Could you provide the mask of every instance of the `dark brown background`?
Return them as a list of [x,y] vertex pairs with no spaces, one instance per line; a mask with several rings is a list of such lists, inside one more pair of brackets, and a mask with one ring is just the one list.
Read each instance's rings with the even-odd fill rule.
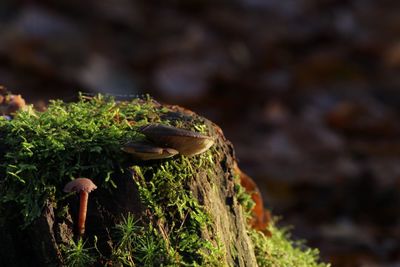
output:
[[78,91],[109,93],[122,96],[149,93],[161,101],[182,105],[194,110],[216,122],[235,145],[241,168],[256,180],[265,196],[265,201],[275,215],[283,215],[282,225],[294,225],[293,236],[307,239],[310,245],[320,248],[323,258],[337,266],[400,266],[400,146],[398,121],[400,97],[400,2],[364,0],[352,1],[318,0],[177,0],[152,1],[108,0],[19,1],[4,0],[0,4],[0,82],[16,93],[22,94],[29,102],[37,104],[50,98],[74,99]]

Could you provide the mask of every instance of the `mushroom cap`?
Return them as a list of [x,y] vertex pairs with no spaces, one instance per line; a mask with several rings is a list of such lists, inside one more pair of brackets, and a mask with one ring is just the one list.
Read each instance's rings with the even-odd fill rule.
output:
[[121,149],[125,152],[126,152],[132,155],[135,159],[140,160],[151,160],[168,158],[173,156],[179,153],[179,152],[174,149],[170,148],[162,148],[154,145],[150,143],[140,142],[132,142],[124,145]]
[[77,192],[84,191],[88,193],[89,193],[94,190],[98,188],[97,187],[90,179],[86,178],[78,178],[74,180],[66,184],[66,185],[64,188],[64,192]]
[[199,133],[187,130],[169,126],[158,124],[151,124],[144,126],[139,129],[147,138],[158,145],[172,148],[177,150],[181,154],[188,156],[193,156],[202,153],[211,147],[214,143],[214,141],[211,137],[203,135]]

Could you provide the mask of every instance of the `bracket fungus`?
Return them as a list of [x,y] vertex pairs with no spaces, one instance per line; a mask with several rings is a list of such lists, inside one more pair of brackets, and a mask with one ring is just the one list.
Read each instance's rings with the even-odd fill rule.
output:
[[177,150],[170,148],[163,148],[155,146],[154,145],[150,143],[140,142],[132,142],[126,144],[121,148],[123,151],[128,153],[132,155],[134,159],[139,160],[151,160],[169,158],[179,153]]
[[149,140],[160,146],[165,147],[170,147],[178,151],[179,153],[190,157],[204,152],[210,148],[214,143],[213,138],[201,134],[196,132],[191,131],[169,126],[158,124],[150,124],[145,126],[144,126],[139,129]]
[[79,235],[81,236],[84,234],[85,228],[85,224],[87,211],[88,197],[89,193],[94,190],[98,188],[97,187],[90,179],[86,178],[78,178],[66,184],[64,188],[64,192],[76,192],[80,193],[80,204],[78,220],[78,227],[77,225]]

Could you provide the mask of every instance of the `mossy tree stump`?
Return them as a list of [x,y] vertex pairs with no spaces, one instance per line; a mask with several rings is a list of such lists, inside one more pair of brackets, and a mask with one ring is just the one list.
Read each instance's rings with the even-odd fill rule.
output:
[[[30,109],[17,113],[12,120],[0,119],[0,186],[1,192],[0,215],[0,263],[4,266],[135,266],[289,266],[280,257],[290,258],[298,266],[318,266],[315,250],[303,251],[293,246],[276,228],[270,238],[251,228],[248,223],[251,200],[240,185],[234,169],[235,158],[233,148],[216,125],[192,112],[175,106],[161,105],[149,98],[120,102],[99,96],[92,98],[83,97],[76,103],[53,102],[45,112],[36,112]],[[214,147],[199,155],[190,157],[179,155],[168,159],[147,161],[134,160],[120,148],[127,141],[144,139],[138,128],[149,123],[161,123],[198,132],[213,137],[215,141]],[[76,177],[90,177],[99,188],[90,194],[85,234],[82,242],[77,239],[76,226],[78,210],[78,196],[62,192],[64,184]],[[279,242],[286,242],[281,248],[273,246]],[[292,253],[285,256],[279,253]]]

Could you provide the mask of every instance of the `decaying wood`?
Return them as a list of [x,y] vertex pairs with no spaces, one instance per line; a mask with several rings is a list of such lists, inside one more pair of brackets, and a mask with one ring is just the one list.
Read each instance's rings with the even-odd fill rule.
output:
[[[257,266],[253,245],[247,233],[247,221],[242,207],[235,196],[235,177],[237,173],[241,174],[243,186],[252,192],[253,199],[256,203],[252,225],[257,228],[265,227],[267,220],[262,204],[259,192],[252,180],[238,170],[232,144],[224,137],[221,129],[210,121],[205,120],[219,152],[215,157],[216,162],[212,178],[206,170],[201,170],[183,187],[190,188],[193,194],[209,213],[213,223],[206,229],[201,229],[201,235],[210,240],[219,240],[225,249],[224,261],[221,266]],[[7,264],[3,266],[61,266],[63,261],[60,245],[65,244],[73,237],[73,221],[76,221],[77,207],[73,203],[76,199],[72,199],[70,205],[69,220],[58,220],[54,214],[57,212],[54,203],[49,202],[36,222],[21,232],[16,221],[8,221],[0,230],[0,236],[2,240],[0,247],[0,262]],[[105,254],[110,253],[110,231],[121,214],[133,213],[139,216],[147,209],[138,197],[138,190],[130,174],[124,173],[117,181],[117,189],[111,191],[100,188],[91,194],[87,218],[87,237],[96,235],[99,241],[97,245],[99,250]],[[195,113],[176,106],[165,106],[172,111],[167,115],[174,117],[187,118],[198,117]]]

